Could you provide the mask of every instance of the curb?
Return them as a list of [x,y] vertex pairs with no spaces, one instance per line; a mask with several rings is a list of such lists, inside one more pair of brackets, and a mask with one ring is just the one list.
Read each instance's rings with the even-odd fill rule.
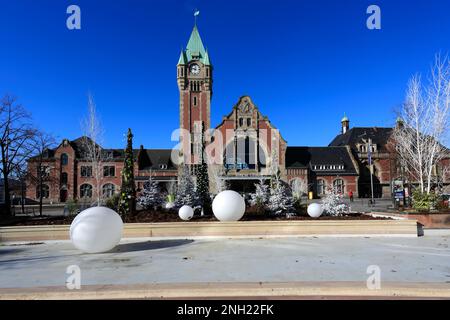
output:
[[[374,236],[405,237],[417,237],[419,233],[417,221],[413,220],[347,220],[343,221],[333,220],[324,220],[322,221],[252,221],[224,222],[196,222],[152,223],[140,223],[124,224],[123,238],[150,237],[232,237],[249,236],[254,237],[277,236],[292,236],[296,237],[309,236],[353,236],[357,237]],[[24,241],[69,240],[69,225],[50,225],[46,226],[34,226],[0,227],[0,242]]]
[[368,298],[398,298],[421,299],[425,298],[434,299],[450,299],[450,284],[442,283],[421,283],[395,282],[383,283],[380,289],[368,290],[365,282],[299,282],[287,283],[277,282],[261,283],[186,283],[164,284],[114,285],[90,285],[84,286],[79,290],[69,290],[63,287],[16,288],[0,289],[0,300],[80,300],[103,299],[194,299],[207,298],[211,299],[244,298],[251,298],[255,299],[270,298],[308,299],[313,298],[340,298],[344,297],[361,299]]

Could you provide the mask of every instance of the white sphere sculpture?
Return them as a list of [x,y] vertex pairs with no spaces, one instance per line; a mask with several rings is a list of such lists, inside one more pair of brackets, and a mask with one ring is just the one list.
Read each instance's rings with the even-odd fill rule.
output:
[[193,208],[187,205],[183,205],[179,210],[179,216],[181,219],[186,221],[191,219],[193,217],[194,211],[193,213]]
[[234,191],[230,190],[226,190],[219,193],[214,199],[212,205],[212,209],[215,216],[219,221],[237,221],[243,217],[246,208],[244,198],[238,193]]
[[120,241],[122,237],[123,227],[123,223],[121,217],[113,210],[106,207],[97,206],[89,208],[78,214],[73,221],[70,227],[70,237],[73,244],[77,249],[87,253],[99,253],[108,251],[114,248]]
[[321,204],[317,203],[313,203],[308,206],[307,211],[308,215],[314,218],[316,218],[320,217],[323,212],[323,209]]

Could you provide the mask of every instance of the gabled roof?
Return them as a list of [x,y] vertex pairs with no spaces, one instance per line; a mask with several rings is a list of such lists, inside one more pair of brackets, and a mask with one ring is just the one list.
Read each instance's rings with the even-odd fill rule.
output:
[[357,172],[348,149],[345,147],[287,147],[286,154],[286,169],[305,168],[309,168],[313,169],[313,165],[344,165],[344,170],[321,170],[320,173],[329,173],[345,175],[355,175]]
[[349,145],[352,149],[356,149],[356,144],[364,140],[371,138],[373,143],[378,145],[382,151],[386,150],[386,146],[391,135],[393,129],[388,127],[356,127],[349,129],[346,133],[337,135],[329,145],[330,146],[344,146]]
[[139,157],[139,170],[176,170],[177,168],[173,162],[171,158],[172,150],[170,149],[141,149]]

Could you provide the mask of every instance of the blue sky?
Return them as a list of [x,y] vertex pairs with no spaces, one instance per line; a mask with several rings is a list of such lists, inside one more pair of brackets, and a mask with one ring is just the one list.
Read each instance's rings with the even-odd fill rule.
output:
[[[340,130],[340,120],[345,112],[351,121],[351,126],[391,126],[395,119],[394,110],[402,103],[407,82],[415,72],[427,72],[436,52],[450,53],[450,2],[445,0],[370,0],[277,0],[229,0],[225,1],[185,0],[146,1],[142,0],[70,0],[0,0],[0,32],[2,47],[0,51],[0,95],[11,92],[32,112],[36,125],[58,137],[72,139],[81,135],[80,122],[86,113],[87,93],[93,94],[105,128],[105,146],[121,148],[125,143],[124,136],[128,127],[134,130],[136,148],[141,144],[148,148],[163,148],[175,145],[170,140],[171,132],[178,127],[178,91],[176,83],[176,66],[181,46],[185,46],[193,26],[193,12],[196,7],[200,10],[198,25],[202,39],[209,52],[214,68],[214,91],[211,114],[213,126],[217,125],[242,95],[250,95],[263,114],[268,116],[290,145],[327,145]],[[71,4],[79,4],[82,14],[82,30],[71,31],[66,28],[66,8]],[[371,3],[381,6],[382,30],[366,29],[366,9]]]

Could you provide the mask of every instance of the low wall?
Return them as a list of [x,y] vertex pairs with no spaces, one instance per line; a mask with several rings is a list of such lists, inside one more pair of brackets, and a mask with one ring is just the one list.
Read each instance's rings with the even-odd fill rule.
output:
[[[418,226],[416,220],[353,220],[339,221],[328,220],[324,221],[249,221],[227,222],[192,222],[158,223],[133,223],[124,225],[123,238],[150,237],[200,237],[204,236],[215,237],[233,237],[284,236],[401,236],[407,236],[414,237],[418,236]],[[0,227],[0,241],[34,241],[57,240],[69,240],[69,225],[50,225],[46,226],[30,226]]]
[[406,214],[407,218],[410,219],[415,220],[422,224],[425,228],[436,229],[450,229],[450,214]]

